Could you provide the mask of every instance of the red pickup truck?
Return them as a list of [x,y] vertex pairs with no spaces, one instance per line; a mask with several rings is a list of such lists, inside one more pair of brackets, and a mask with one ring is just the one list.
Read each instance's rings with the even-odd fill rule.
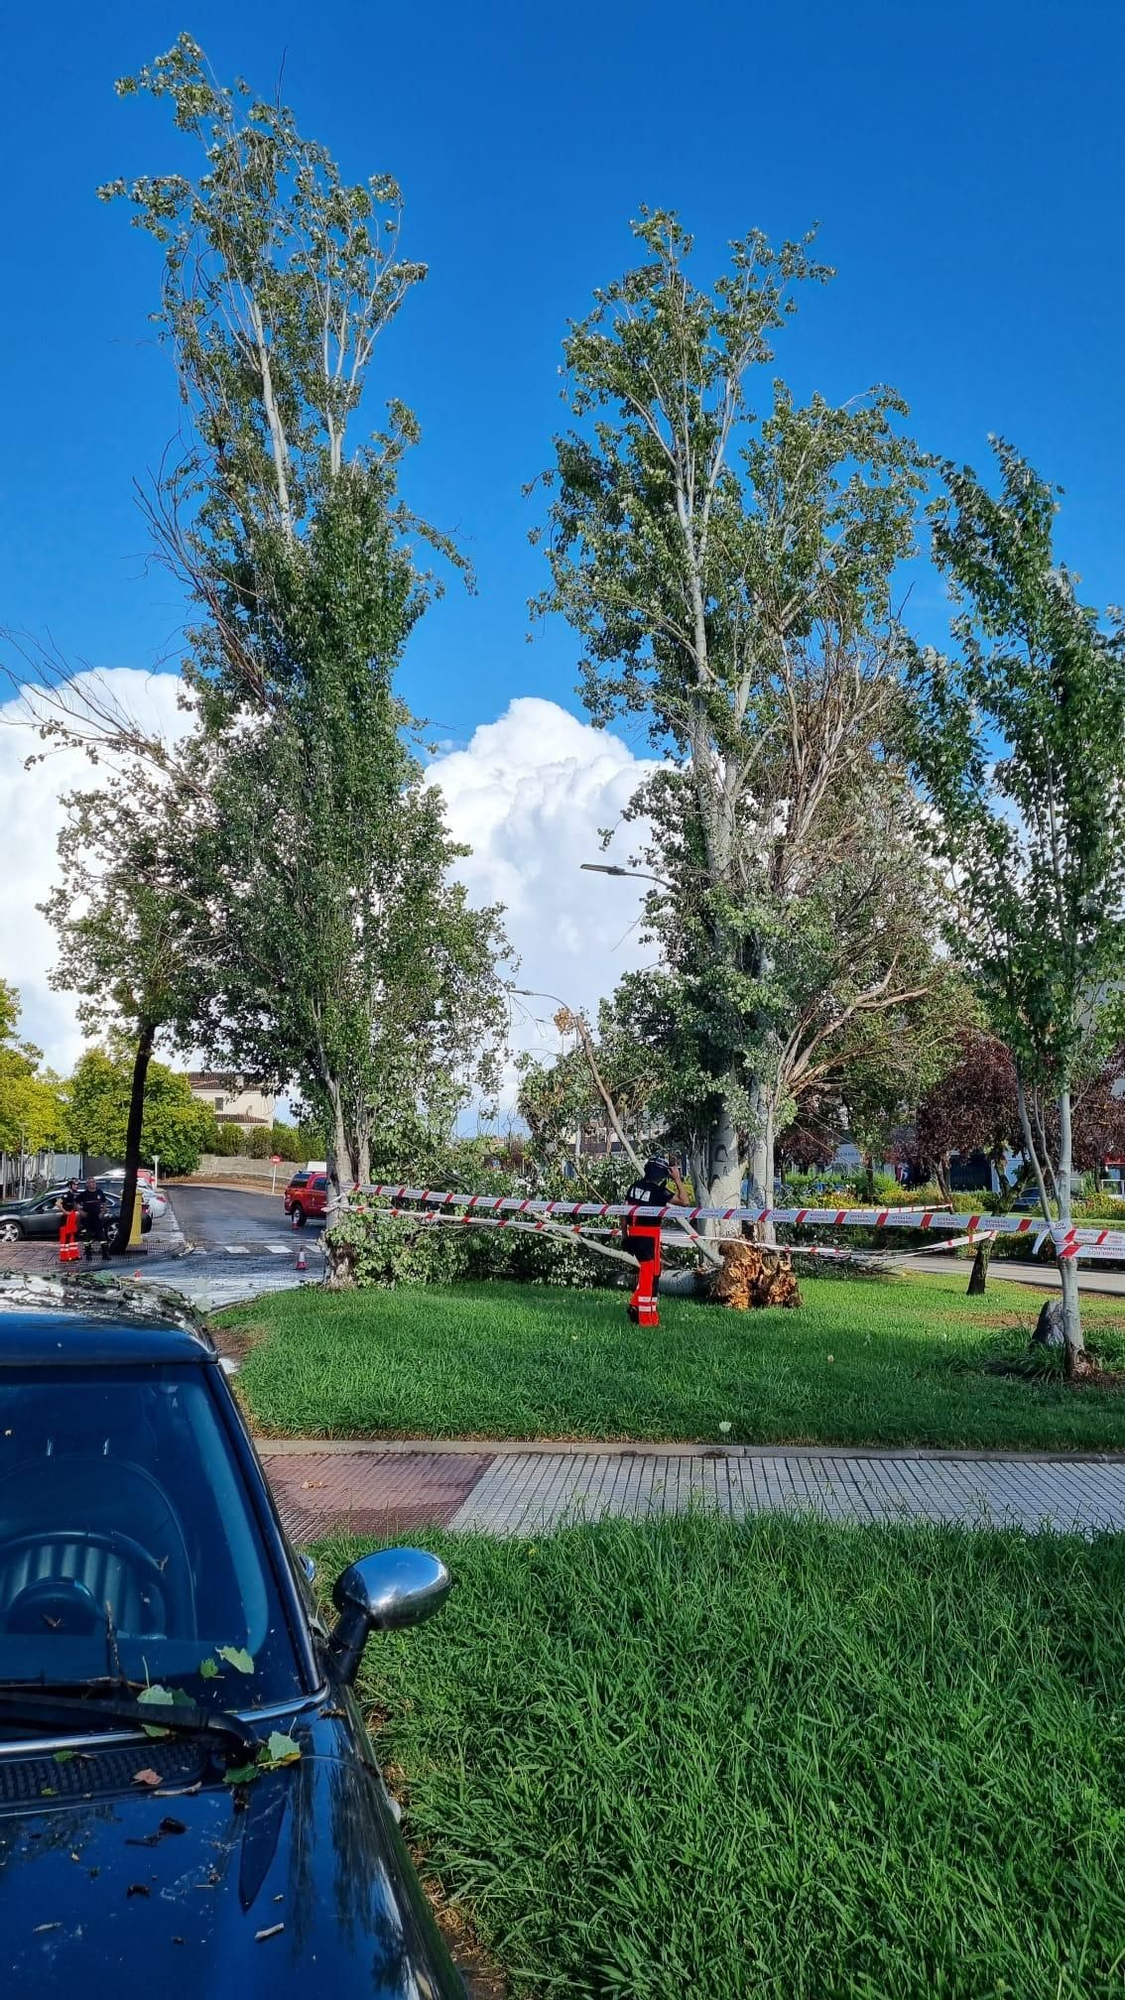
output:
[[309,1217],[324,1216],[327,1206],[328,1179],[326,1174],[312,1174],[303,1171],[293,1174],[285,1189],[283,1196],[284,1212],[299,1226],[303,1226]]

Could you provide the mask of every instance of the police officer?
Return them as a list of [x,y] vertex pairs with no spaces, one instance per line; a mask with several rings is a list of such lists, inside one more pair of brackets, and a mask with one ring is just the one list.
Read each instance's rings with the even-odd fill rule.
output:
[[78,1198],[78,1207],[86,1243],[86,1260],[93,1259],[95,1241],[100,1243],[103,1258],[108,1258],[109,1253],[105,1230],[106,1199],[94,1177],[90,1177]]

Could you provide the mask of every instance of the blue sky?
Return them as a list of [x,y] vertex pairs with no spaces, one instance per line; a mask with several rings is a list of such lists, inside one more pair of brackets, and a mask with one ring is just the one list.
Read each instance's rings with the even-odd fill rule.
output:
[[[303,127],[330,145],[352,177],[389,168],[406,189],[409,252],[427,260],[432,274],[385,345],[375,393],[402,395],[418,409],[426,436],[408,475],[411,500],[461,539],[478,568],[479,596],[453,589],[413,638],[402,691],[455,742],[522,692],[574,707],[575,643],[562,625],[527,638],[526,600],[542,583],[541,560],[526,542],[534,511],[520,490],[549,460],[564,325],[632,256],[627,224],[641,202],[677,206],[698,237],[700,274],[717,268],[726,239],[754,224],[778,238],[821,220],[821,251],[840,271],[828,291],[813,290],[778,359],[797,389],[840,398],[884,379],[907,395],[914,429],[928,447],[984,465],[986,432],[1001,429],[1068,492],[1061,544],[1096,602],[1125,598],[1118,552],[1125,494],[1125,412],[1121,390],[1125,139],[1120,104],[1125,12],[1120,0],[899,6],[796,0],[784,5],[573,0],[565,9],[508,5],[298,8],[284,1],[81,6],[13,11],[5,31],[4,171],[7,308],[0,321],[6,421],[0,515],[0,623],[52,635],[68,656],[102,666],[150,666],[174,642],[181,609],[169,579],[149,569],[130,482],[156,462],[177,421],[172,375],[146,324],[159,276],[154,247],[93,197],[99,180],[175,164],[175,142],[158,108],[114,98],[111,82],[191,29],[223,77],[237,70],[271,88],[284,53],[284,90]],[[941,631],[941,592],[921,578],[911,613],[927,637]]]

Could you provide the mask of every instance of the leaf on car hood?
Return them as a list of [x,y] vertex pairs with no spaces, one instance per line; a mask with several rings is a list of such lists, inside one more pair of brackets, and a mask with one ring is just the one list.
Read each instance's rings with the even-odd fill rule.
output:
[[248,1675],[253,1674],[255,1668],[253,1658],[246,1649],[235,1647],[217,1647],[216,1651],[219,1658],[225,1661],[238,1672]]

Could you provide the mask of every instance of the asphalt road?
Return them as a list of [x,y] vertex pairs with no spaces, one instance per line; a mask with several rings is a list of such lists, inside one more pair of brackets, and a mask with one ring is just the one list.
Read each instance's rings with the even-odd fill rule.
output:
[[[154,1241],[142,1268],[144,1277],[179,1291],[205,1312],[263,1293],[319,1280],[323,1275],[322,1222],[312,1222],[295,1232],[284,1215],[280,1187],[274,1195],[233,1187],[174,1184],[166,1188],[183,1241],[177,1238],[175,1255]],[[306,1270],[298,1270],[298,1256],[304,1253]]]
[[189,1242],[207,1249],[228,1249],[232,1246],[243,1246],[251,1251],[269,1244],[291,1239],[295,1246],[302,1237],[310,1244],[322,1234],[323,1222],[310,1219],[302,1232],[293,1231],[284,1213],[280,1185],[277,1194],[251,1192],[243,1189],[177,1184],[167,1189],[180,1228]]
[[[988,1284],[994,1279],[1019,1283],[1043,1290],[1059,1290],[1060,1282],[1057,1270],[1053,1266],[1022,1264],[1013,1259],[996,1259],[989,1263]],[[1078,1281],[1080,1291],[1116,1295],[1125,1294],[1125,1271],[1109,1269],[1099,1259],[1079,1264]],[[972,1261],[951,1255],[929,1254],[903,1259],[902,1268],[912,1272],[936,1271],[964,1275],[967,1284]]]

